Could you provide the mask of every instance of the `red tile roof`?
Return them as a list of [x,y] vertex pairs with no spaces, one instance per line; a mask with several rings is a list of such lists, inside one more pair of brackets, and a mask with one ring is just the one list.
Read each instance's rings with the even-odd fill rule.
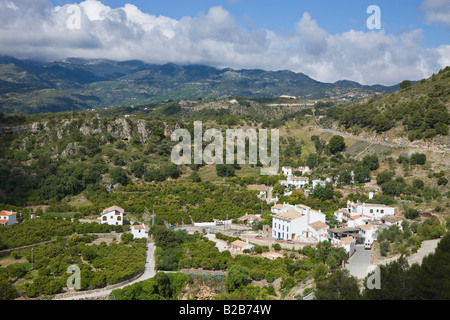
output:
[[17,214],[16,212],[8,211],[4,210],[0,212],[0,215],[3,215],[8,216]]
[[123,213],[124,213],[124,209],[120,207],[116,206],[112,206],[112,207],[107,208],[102,211],[102,214],[110,212],[115,210],[120,212]]

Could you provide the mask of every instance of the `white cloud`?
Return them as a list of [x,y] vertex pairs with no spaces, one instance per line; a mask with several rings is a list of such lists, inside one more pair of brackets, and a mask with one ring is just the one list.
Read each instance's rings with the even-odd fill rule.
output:
[[69,30],[66,23],[70,17],[69,5],[53,8],[47,0],[16,0],[13,7],[11,0],[0,0],[0,53],[20,57],[59,59],[70,57],[103,58],[118,60],[138,59],[151,63],[206,64],[219,67],[244,68],[259,68],[269,70],[287,69],[304,73],[319,81],[332,82],[343,79],[353,80],[366,84],[394,84],[406,79],[419,79],[429,76],[448,64],[450,46],[427,49],[420,44],[424,37],[419,29],[399,35],[387,34],[383,31],[349,31],[333,35],[322,29],[306,11],[299,20],[293,33],[276,33],[267,29],[251,30],[238,25],[231,14],[221,6],[213,7],[206,13],[193,17],[184,17],[178,20],[167,17],[148,14],[131,4],[114,9],[96,0],[88,0],[80,3],[80,29]]
[[420,8],[425,12],[425,17],[428,23],[439,23],[446,27],[450,27],[450,0],[424,0]]

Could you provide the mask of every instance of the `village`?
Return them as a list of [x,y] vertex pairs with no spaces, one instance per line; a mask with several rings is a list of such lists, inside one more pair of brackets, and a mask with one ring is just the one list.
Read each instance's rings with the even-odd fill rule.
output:
[[[396,208],[380,204],[354,202],[348,201],[347,206],[334,212],[334,224],[326,220],[326,214],[304,205],[294,205],[287,203],[277,203],[278,198],[269,196],[273,188],[263,185],[249,185],[247,189],[259,191],[258,197],[263,201],[274,204],[271,208],[272,225],[263,225],[261,230],[253,230],[252,225],[263,220],[260,214],[246,214],[234,220],[215,220],[211,222],[195,222],[191,225],[175,226],[165,223],[169,229],[181,229],[191,233],[200,232],[207,234],[210,239],[216,242],[217,246],[220,250],[228,250],[236,255],[252,251],[256,244],[272,245],[277,243],[286,248],[300,248],[306,245],[316,245],[320,242],[326,241],[330,242],[332,246],[344,248],[350,257],[355,252],[355,245],[364,245],[365,249],[371,249],[377,238],[377,232],[395,224],[401,229],[402,219],[396,216]],[[282,167],[281,171],[287,178],[279,183],[286,188],[285,195],[291,194],[293,189],[303,189],[306,195],[318,186],[325,187],[327,183],[332,183],[331,179],[323,180],[313,180],[309,188],[309,177],[305,176],[311,170],[307,167],[292,168],[288,167]],[[97,219],[97,223],[112,225],[124,225],[125,209],[115,205],[103,210]],[[129,230],[134,239],[149,238],[148,232],[150,227],[141,222],[134,221]],[[3,210],[0,214],[0,226],[9,226],[17,223],[16,212]],[[227,245],[226,241],[217,239],[214,235],[219,232],[241,238]],[[269,258],[283,257],[271,252],[265,254]],[[293,176],[294,171],[300,172],[303,176]],[[125,224],[132,224],[129,220]]]

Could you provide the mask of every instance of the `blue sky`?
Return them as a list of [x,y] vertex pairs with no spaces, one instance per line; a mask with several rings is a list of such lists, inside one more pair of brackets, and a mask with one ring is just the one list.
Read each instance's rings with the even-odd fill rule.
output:
[[[313,1],[291,0],[163,0],[0,0],[0,53],[18,57],[57,60],[69,57],[102,58],[117,60],[139,59],[151,63],[203,64],[221,68],[247,69],[256,68],[268,70],[290,70],[304,73],[321,82],[332,82],[345,79],[367,84],[379,84],[392,85],[406,79],[417,80],[428,77],[450,64],[450,0],[319,0]],[[381,13],[381,30],[370,30],[365,23],[371,15],[366,12],[369,5],[378,5]]]
[[[365,0],[312,0],[308,1],[300,0],[224,0],[220,1],[212,0],[128,0],[101,0],[104,4],[112,8],[119,8],[128,3],[136,5],[142,11],[149,14],[167,16],[178,20],[187,16],[193,17],[204,14],[212,7],[221,6],[228,11],[235,19],[236,23],[246,28],[257,29],[263,28],[277,32],[294,31],[295,25],[304,12],[308,12],[319,24],[322,28],[332,34],[341,33],[350,29],[367,31],[366,21],[370,15],[365,12],[370,5],[378,5],[381,10],[382,29],[391,34],[397,34],[419,28],[424,31],[424,45],[430,47],[450,43],[450,28],[441,27],[438,23],[426,23],[424,10],[420,10],[423,0],[393,0],[389,1]],[[52,0],[53,5],[61,5],[80,2],[71,0]]]

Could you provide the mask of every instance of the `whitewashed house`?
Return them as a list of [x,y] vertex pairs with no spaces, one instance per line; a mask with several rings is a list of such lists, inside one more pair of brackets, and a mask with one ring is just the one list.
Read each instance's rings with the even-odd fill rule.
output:
[[123,219],[124,209],[121,208],[117,206],[113,206],[103,210],[99,219],[101,224],[118,225],[123,225]]
[[320,185],[321,187],[325,188],[327,183],[327,181],[318,179],[314,179],[316,180],[312,180],[312,189],[314,189],[318,186]]
[[263,221],[263,220],[260,215],[248,214],[246,213],[245,215],[238,218],[237,220],[245,224],[250,225],[254,223],[255,222]]
[[355,226],[366,224],[366,220],[371,219],[371,217],[355,213],[353,215],[346,209],[341,209],[339,210],[334,212],[334,214],[336,218],[341,224],[346,226],[349,227],[357,227]]
[[317,221],[308,225],[308,228],[311,234],[311,236],[318,240],[320,242],[324,241],[328,241],[329,237],[328,232],[329,226],[325,223],[321,221]]
[[304,188],[309,182],[309,178],[307,177],[288,177],[287,180],[280,180],[279,183],[283,186],[287,188],[296,188],[294,189]]
[[319,221],[325,223],[325,214],[303,205],[297,205],[293,206],[289,205],[285,205],[285,207],[272,217],[272,235],[274,238],[286,240],[294,240],[300,236],[308,238],[311,234],[309,227],[308,229],[309,224]]
[[389,227],[393,225],[397,225],[401,231],[402,229],[402,221],[404,221],[400,218],[395,216],[389,215],[390,216],[386,216],[380,219],[384,223]]
[[360,233],[364,238],[365,239],[364,242],[370,244],[372,244],[375,240],[376,242],[377,236],[376,238],[377,229],[376,227],[370,224],[363,224],[365,225],[360,225],[356,227],[359,229],[360,229]]
[[287,177],[289,177],[293,175],[292,168],[293,167],[287,167],[283,166],[281,169],[284,176],[285,175]]
[[295,170],[302,173],[302,175],[308,174],[311,171],[309,167],[307,166],[303,166],[298,168]]
[[235,240],[230,244],[231,250],[238,253],[242,253],[246,249],[251,251],[253,250],[255,246],[247,242],[246,242],[239,240]]
[[335,246],[344,248],[349,255],[350,256],[352,255],[355,250],[355,245],[354,238],[350,236],[348,236],[340,239],[339,244],[338,242]]
[[359,203],[359,202],[355,204],[354,202],[348,201],[347,206],[347,210],[352,214],[356,213],[362,215],[370,217],[373,219],[379,220],[385,216],[390,216],[395,214],[395,208],[382,204],[377,204]]
[[16,218],[17,214],[16,212],[3,210],[3,211],[0,212],[0,226],[3,226],[16,224]]
[[148,234],[146,231],[145,225],[143,224],[141,225],[133,225],[131,228],[131,232],[133,236],[133,240],[134,239],[148,238]]
[[263,185],[259,185],[253,184],[247,186],[247,190],[257,191],[259,192],[258,197],[258,198],[263,199],[267,198],[268,191],[269,191],[267,186],[262,184]]

